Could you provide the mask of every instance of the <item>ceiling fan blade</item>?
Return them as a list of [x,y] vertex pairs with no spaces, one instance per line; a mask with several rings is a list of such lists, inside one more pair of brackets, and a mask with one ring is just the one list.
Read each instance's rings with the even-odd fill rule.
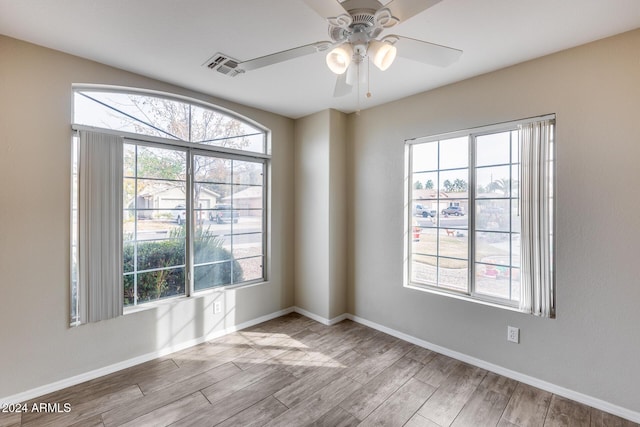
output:
[[306,4],[324,19],[331,17],[336,17],[344,14],[348,14],[347,12],[337,0],[303,0],[305,4]]
[[317,42],[314,43],[279,52],[267,55],[253,59],[241,62],[238,64],[238,68],[244,71],[248,71],[267,66],[315,53],[321,51],[327,50],[332,46],[332,42]]
[[403,22],[440,2],[442,0],[393,0],[384,6],[389,9],[390,9],[393,15],[401,22]]
[[341,97],[351,93],[352,89],[351,85],[347,84],[346,79],[347,81],[347,73],[345,73],[338,75],[337,78],[333,97]]
[[397,48],[397,54],[405,58],[431,65],[445,67],[457,61],[463,52],[460,50],[419,40],[395,35],[391,35],[382,39],[391,41],[394,39],[398,40],[394,44]]

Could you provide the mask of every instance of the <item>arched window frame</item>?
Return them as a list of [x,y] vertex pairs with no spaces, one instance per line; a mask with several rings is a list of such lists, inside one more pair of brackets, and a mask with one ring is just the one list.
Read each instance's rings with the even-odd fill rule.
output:
[[[74,137],[72,162],[74,166],[72,181],[72,240],[71,257],[72,261],[71,324],[78,324],[78,306],[79,302],[77,280],[79,276],[77,272],[77,244],[78,240],[77,217],[78,178],[77,173],[77,135],[79,131],[86,130],[120,136],[128,144],[143,147],[173,148],[185,153],[188,160],[188,169],[185,192],[187,217],[192,219],[186,226],[186,251],[185,285],[184,294],[178,297],[189,297],[199,292],[204,292],[208,290],[250,285],[267,281],[268,275],[267,243],[268,227],[267,217],[268,209],[268,182],[271,153],[271,134],[268,129],[256,122],[227,109],[192,98],[155,91],[103,85],[78,85],[73,85],[74,105],[72,112]],[[202,184],[194,183],[192,168],[194,158],[203,158],[208,157],[222,159],[233,164],[260,164],[262,168],[260,187],[262,191],[261,208],[255,210],[260,212],[261,222],[260,232],[261,242],[261,275],[248,280],[209,286],[199,290],[194,283],[194,243],[196,231],[196,223],[202,221],[196,217],[197,208],[192,206],[194,187]],[[256,130],[251,136],[260,135],[262,142],[259,151],[228,147],[156,135],[150,135],[91,125],[76,122],[76,97],[88,92],[133,95],[182,103],[189,106],[189,112],[193,107],[209,110]],[[236,215],[243,212],[233,204],[232,205],[230,238],[233,242],[233,225]],[[138,301],[128,305],[125,312],[137,309]],[[232,188],[242,185],[233,181],[228,185]],[[146,306],[152,306],[153,302],[146,301]],[[240,138],[244,135],[236,135],[229,138]],[[234,253],[233,243],[229,252]],[[233,254],[231,264],[236,262]],[[201,219],[203,212],[198,212]],[[256,149],[254,143],[250,148]],[[208,212],[210,217],[213,209]],[[232,192],[230,196],[233,203]]]

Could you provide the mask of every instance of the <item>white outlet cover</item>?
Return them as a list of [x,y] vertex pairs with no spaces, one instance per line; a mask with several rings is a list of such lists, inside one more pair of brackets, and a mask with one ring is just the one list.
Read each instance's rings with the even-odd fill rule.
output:
[[519,343],[519,328],[508,326],[507,338],[508,342]]

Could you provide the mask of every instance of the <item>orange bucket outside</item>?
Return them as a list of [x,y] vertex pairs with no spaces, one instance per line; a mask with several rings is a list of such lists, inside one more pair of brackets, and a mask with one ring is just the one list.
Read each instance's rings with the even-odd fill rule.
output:
[[418,226],[413,226],[413,240],[415,241],[419,241],[420,239],[421,228]]

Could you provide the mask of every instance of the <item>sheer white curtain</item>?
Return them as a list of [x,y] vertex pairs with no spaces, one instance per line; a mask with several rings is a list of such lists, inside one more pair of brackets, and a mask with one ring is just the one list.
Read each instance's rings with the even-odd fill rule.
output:
[[542,317],[555,317],[555,302],[553,264],[553,143],[554,119],[522,124],[519,129],[521,153],[520,200],[522,229],[521,238],[521,292],[520,309]]
[[123,315],[123,291],[122,220],[123,139],[120,137],[81,130],[79,136],[78,210],[79,228],[78,256],[79,272],[78,290],[79,294],[79,314],[81,323],[95,322]]

